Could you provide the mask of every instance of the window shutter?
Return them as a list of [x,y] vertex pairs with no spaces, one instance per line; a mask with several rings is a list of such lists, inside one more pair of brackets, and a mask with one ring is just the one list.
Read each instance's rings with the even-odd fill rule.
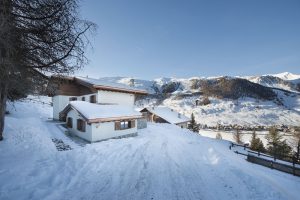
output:
[[81,119],[77,119],[77,129],[80,130],[81,130]]
[[82,131],[85,132],[86,130],[86,125],[85,121],[81,120],[82,126]]
[[115,124],[115,130],[120,130],[121,129],[121,125],[120,121],[116,121]]
[[70,117],[68,117],[67,122],[67,127],[72,128],[73,123],[72,122],[72,118]]
[[135,126],[135,120],[131,120],[131,128],[134,128]]

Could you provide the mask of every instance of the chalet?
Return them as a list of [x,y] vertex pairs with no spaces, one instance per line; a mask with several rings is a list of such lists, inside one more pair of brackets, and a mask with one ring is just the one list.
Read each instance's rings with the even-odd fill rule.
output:
[[[133,135],[137,133],[137,128],[143,128],[147,125],[142,121],[143,119],[141,113],[134,111],[134,105],[136,97],[140,95],[147,95],[146,91],[127,86],[127,85],[104,81],[100,79],[94,79],[82,77],[51,77],[50,83],[48,86],[48,92],[51,97],[52,95],[53,111],[53,119],[56,120],[65,121],[69,130],[76,135],[88,141],[93,142],[103,140],[110,138],[120,137],[129,135]],[[142,126],[138,124],[143,124]]]
[[160,123],[168,123],[177,125],[181,127],[182,128],[187,128],[188,124],[191,120],[191,119],[175,111],[174,110],[164,106],[160,106],[156,107],[150,107],[144,108],[141,110],[140,111],[147,120],[147,121],[151,122]]
[[60,114],[66,122],[67,127],[71,132],[79,137],[84,139],[90,142],[95,142],[105,140],[111,138],[115,138],[129,136],[133,136],[137,134],[137,119],[143,118],[140,112],[134,111],[131,107],[127,106],[115,105],[104,105],[98,104],[82,101],[71,101]]

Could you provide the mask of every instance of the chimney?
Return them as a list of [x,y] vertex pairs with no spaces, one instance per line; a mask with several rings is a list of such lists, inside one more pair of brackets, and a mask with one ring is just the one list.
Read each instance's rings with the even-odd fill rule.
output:
[[179,112],[178,114],[178,118],[181,118],[181,114]]

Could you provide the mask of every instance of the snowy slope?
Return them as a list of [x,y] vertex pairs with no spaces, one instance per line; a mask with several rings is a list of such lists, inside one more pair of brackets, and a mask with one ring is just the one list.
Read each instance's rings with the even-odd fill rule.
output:
[[[258,99],[248,98],[244,98],[237,100],[209,98],[212,103],[208,105],[195,107],[195,100],[204,98],[200,94],[201,88],[198,84],[202,81],[213,80],[221,77],[193,77],[185,79],[181,78],[161,78],[150,80],[134,79],[134,87],[141,89],[147,90],[151,95],[143,100],[137,102],[137,106],[142,107],[150,106],[155,104],[168,106],[190,118],[191,113],[194,113],[198,123],[214,126],[218,124],[231,125],[235,124],[252,126],[257,125],[264,125],[268,126],[276,124],[279,125],[300,125],[300,95],[297,89],[297,84],[300,83],[300,75],[285,72],[280,74],[246,77],[238,77],[269,87],[283,89],[293,92],[289,94],[278,90],[273,90],[278,94],[278,98],[284,105],[280,105],[273,101],[262,101]],[[107,77],[100,80],[110,82],[121,83],[127,85],[132,84],[132,78],[126,77]],[[179,84],[176,91],[172,92],[166,99],[160,99],[164,88],[173,83]],[[234,77],[226,77],[229,78],[236,78]]]
[[211,104],[207,105],[199,106],[195,106],[196,97],[191,97],[178,100],[173,98],[168,98],[162,103],[167,106],[172,108],[178,112],[180,112],[189,117],[193,112],[197,122],[203,125],[214,126],[218,124],[227,125],[232,125],[236,124],[241,125],[252,126],[265,125],[263,126],[282,125],[291,125],[298,126],[300,123],[300,99],[299,97],[296,99],[292,97],[283,99],[285,103],[291,107],[280,106],[271,101],[259,101],[255,99],[251,98],[247,98],[236,100],[222,100],[214,98],[210,98]]
[[288,72],[282,72],[284,73],[274,74],[272,76],[278,77],[284,80],[293,80],[300,79],[300,75],[295,74]]
[[[148,128],[140,131],[137,137],[110,140],[98,143],[88,144],[83,147],[79,147],[55,128],[55,123],[46,121],[51,114],[51,106],[26,101],[16,103],[15,108],[10,107],[11,114],[6,117],[5,140],[0,143],[0,199],[43,199],[47,200],[66,199],[184,199],[205,199],[210,200],[225,199],[248,199],[263,199],[268,200],[287,199],[294,200],[299,199],[299,194],[300,183],[299,178],[294,176],[249,163],[242,157],[233,153],[228,148],[228,142],[205,138],[172,125],[149,124]],[[57,152],[51,138],[59,137],[71,146],[73,150],[61,152]],[[42,101],[49,101],[44,97]]]

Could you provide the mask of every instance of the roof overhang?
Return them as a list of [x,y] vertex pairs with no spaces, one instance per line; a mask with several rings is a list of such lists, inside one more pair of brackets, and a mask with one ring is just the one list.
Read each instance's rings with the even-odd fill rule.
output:
[[86,117],[79,111],[73,106],[70,104],[68,104],[60,113],[64,114],[66,117],[67,115],[71,109],[72,109],[78,113],[88,124],[95,123],[100,123],[107,122],[118,121],[134,119],[144,118],[142,117],[144,116],[140,115],[125,116],[111,117],[99,118],[89,119]]

